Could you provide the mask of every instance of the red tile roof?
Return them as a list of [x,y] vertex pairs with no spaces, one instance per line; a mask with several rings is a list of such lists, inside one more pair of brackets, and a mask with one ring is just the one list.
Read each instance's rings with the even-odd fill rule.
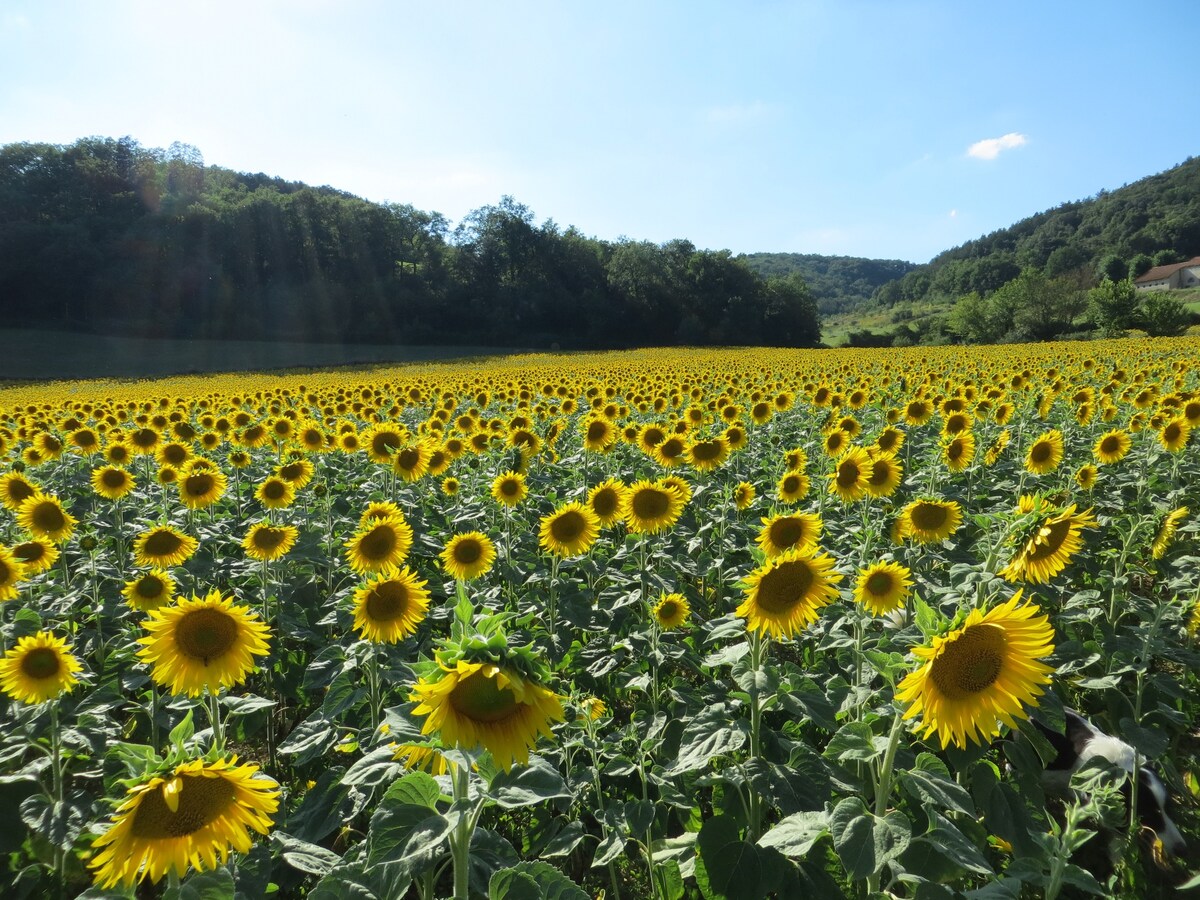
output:
[[1200,265],[1200,255],[1184,262],[1154,267],[1142,275],[1135,279],[1135,283],[1141,283],[1167,279],[1178,270]]

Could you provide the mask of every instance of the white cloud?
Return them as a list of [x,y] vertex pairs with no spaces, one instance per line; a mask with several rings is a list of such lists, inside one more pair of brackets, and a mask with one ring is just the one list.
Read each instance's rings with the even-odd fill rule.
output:
[[958,214],[958,209],[951,209],[948,214],[949,218],[957,218]]
[[1022,146],[1027,143],[1028,139],[1023,133],[1011,132],[1000,137],[981,140],[971,145],[966,152],[968,156],[984,160],[991,160],[996,158],[1002,151]]

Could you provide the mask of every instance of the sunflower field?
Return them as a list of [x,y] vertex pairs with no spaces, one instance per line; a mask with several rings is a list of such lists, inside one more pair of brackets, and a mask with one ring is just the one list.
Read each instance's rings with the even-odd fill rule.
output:
[[[3,897],[311,898],[315,900],[844,897],[953,898],[1168,896],[1199,882],[1200,788],[1200,574],[1195,511],[1200,510],[1200,342],[1186,339],[963,349],[664,351],[562,357],[534,356],[367,371],[18,386],[0,391],[0,783]],[[1169,793],[1167,809],[1192,851],[1146,822],[1124,768],[1095,758],[1059,793],[1042,786],[1066,707],[1077,710],[1157,770]]]

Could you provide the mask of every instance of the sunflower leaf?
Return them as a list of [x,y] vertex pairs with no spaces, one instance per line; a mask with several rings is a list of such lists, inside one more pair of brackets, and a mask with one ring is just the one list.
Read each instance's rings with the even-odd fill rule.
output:
[[491,782],[487,795],[499,805],[506,808],[515,808],[534,804],[557,798],[573,798],[573,794],[557,769],[541,757],[533,756],[527,766],[514,768],[508,772],[500,771]]
[[169,888],[164,892],[163,900],[231,900],[234,896],[234,880],[232,874],[226,869],[219,868],[210,871],[196,872],[176,888]]
[[271,842],[285,861],[294,868],[306,873],[321,876],[326,875],[342,862],[341,857],[326,848],[313,844],[277,830],[271,834]]
[[830,832],[827,818],[824,812],[806,811],[788,816],[781,820],[758,840],[758,845],[764,847],[774,847],[786,856],[794,858],[804,858],[819,839]]

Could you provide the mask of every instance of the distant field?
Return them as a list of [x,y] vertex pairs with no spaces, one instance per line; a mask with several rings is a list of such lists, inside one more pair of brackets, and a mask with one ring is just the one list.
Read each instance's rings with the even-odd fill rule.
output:
[[349,345],[288,342],[182,340],[130,338],[24,329],[0,329],[0,380],[48,380],[153,377],[174,374],[305,368],[378,363],[420,361],[492,355],[518,351],[464,346]]

